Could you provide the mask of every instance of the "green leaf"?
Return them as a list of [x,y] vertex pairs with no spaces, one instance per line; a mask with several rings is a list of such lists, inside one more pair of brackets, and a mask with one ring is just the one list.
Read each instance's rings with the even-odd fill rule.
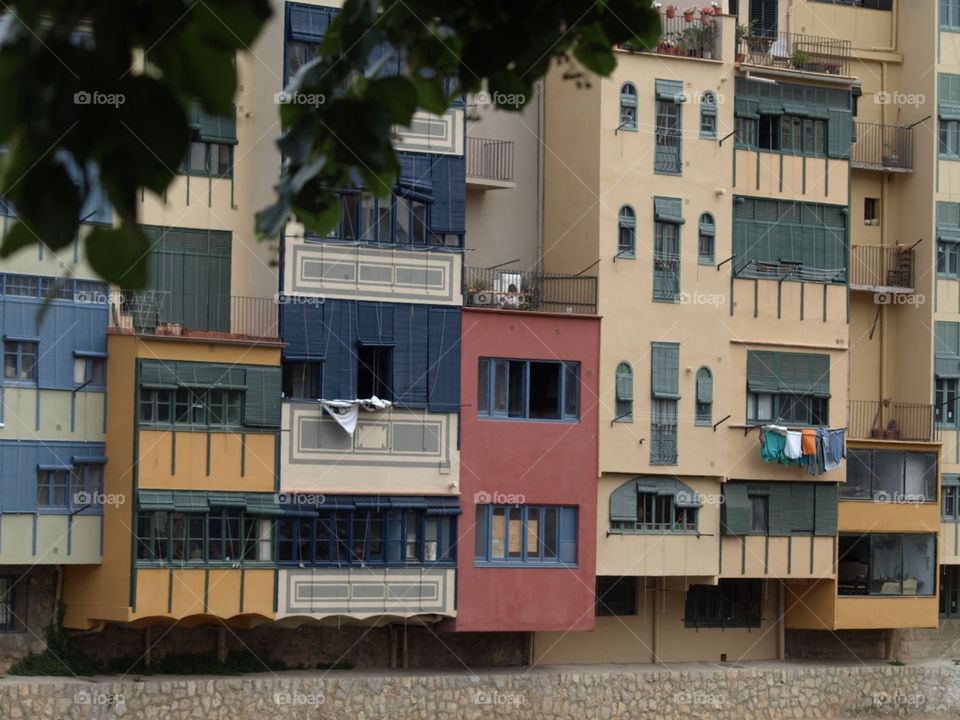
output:
[[400,125],[408,125],[417,108],[418,98],[417,90],[414,85],[408,78],[398,76],[384,78],[371,82],[368,87],[367,95],[377,97],[389,108],[393,123]]
[[603,29],[599,24],[594,23],[586,26],[581,29],[580,37],[574,50],[575,57],[588,69],[604,77],[609,76],[616,67],[616,61],[611,47],[611,43]]
[[0,248],[0,257],[7,258],[23,248],[39,243],[39,238],[30,231],[23,223],[18,221],[13,226],[6,235]]
[[415,86],[417,94],[417,98],[419,106],[429,112],[437,115],[441,115],[445,112],[449,105],[449,101],[444,92],[442,79],[430,79],[414,76],[410,78]]
[[268,0],[204,0],[196,5],[195,21],[202,35],[219,44],[241,48],[250,48],[272,13]]
[[289,201],[285,196],[281,196],[280,199],[257,214],[256,218],[257,232],[260,237],[268,239],[276,238],[284,228],[290,216],[291,210],[291,206]]
[[49,156],[32,167],[17,183],[11,196],[21,222],[46,245],[54,249],[65,247],[73,242],[79,227],[79,216],[81,208],[80,192],[63,165],[52,160]]
[[112,228],[97,226],[87,236],[85,240],[86,258],[95,272],[107,282],[129,289],[141,289],[147,285],[150,256],[150,245],[146,236],[138,226],[125,223],[122,227]]
[[338,196],[331,192],[325,191],[316,192],[307,189],[298,198],[295,210],[297,219],[302,222],[307,229],[319,236],[324,236],[338,225],[341,215],[341,206]]

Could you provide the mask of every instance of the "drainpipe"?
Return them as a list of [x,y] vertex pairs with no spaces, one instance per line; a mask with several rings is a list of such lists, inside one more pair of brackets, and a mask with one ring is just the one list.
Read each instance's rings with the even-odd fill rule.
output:
[[890,32],[892,39],[892,46],[888,47],[871,47],[870,50],[876,52],[898,52],[899,44],[899,23],[898,19],[899,13],[899,0],[893,0],[892,10],[890,15],[891,21],[891,28]]
[[544,271],[543,267],[544,225],[543,221],[545,194],[544,172],[545,118],[545,83],[541,78],[538,82],[537,122],[538,126],[537,142],[537,197],[536,220],[536,248],[535,267],[540,274]]

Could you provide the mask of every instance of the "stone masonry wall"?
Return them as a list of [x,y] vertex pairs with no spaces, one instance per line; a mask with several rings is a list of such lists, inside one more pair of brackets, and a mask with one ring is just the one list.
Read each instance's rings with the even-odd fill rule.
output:
[[102,682],[49,678],[0,680],[0,706],[4,720],[101,720],[124,717],[133,720],[242,720],[265,717],[277,720],[309,718],[419,720],[502,717],[520,720],[607,720],[642,717],[738,720],[908,717],[949,718],[960,716],[960,668],[949,663],[922,666],[856,665],[836,667],[786,664],[737,668],[708,668],[690,666],[669,670],[621,666],[482,673],[477,675],[421,672],[298,672],[215,679],[130,678],[124,681]]
[[13,578],[15,583],[13,588],[15,627],[14,631],[0,633],[0,671],[7,669],[11,663],[32,652],[42,652],[46,646],[45,638],[47,628],[54,622],[57,573],[55,568],[47,566],[39,566],[31,568],[24,566],[3,566],[0,574]]

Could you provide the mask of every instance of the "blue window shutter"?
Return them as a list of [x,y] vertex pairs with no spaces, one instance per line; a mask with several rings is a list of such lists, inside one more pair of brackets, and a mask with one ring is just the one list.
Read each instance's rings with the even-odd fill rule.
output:
[[321,7],[313,7],[297,4],[288,4],[288,14],[287,35],[290,39],[307,42],[318,42],[322,41],[329,25],[335,16],[337,11],[331,8]]
[[427,406],[429,329],[428,308],[423,305],[398,305],[395,310],[395,336],[396,344],[393,354],[394,393],[398,404],[408,407],[422,408]]
[[301,360],[321,360],[325,357],[327,345],[327,330],[325,322],[324,309],[328,307],[326,303],[287,303],[281,307],[282,334],[287,345],[284,349],[284,357]]
[[429,312],[429,338],[428,409],[432,412],[458,412],[460,403],[460,337],[461,331],[460,312],[458,308],[438,308],[430,307]]
[[357,316],[357,334],[360,344],[379,345],[392,345],[394,341],[394,306],[390,304],[377,302],[360,302],[356,304]]
[[560,558],[561,562],[570,563],[577,563],[577,537],[578,533],[577,518],[577,508],[560,508],[560,540],[559,544],[560,548]]
[[610,498],[610,521],[637,522],[637,480],[631,480],[615,489]]
[[354,322],[354,302],[338,300],[327,300],[324,305],[324,312],[327,324],[325,359],[323,378],[323,399],[355,399],[357,391],[357,337]]
[[656,99],[663,100],[674,101],[677,95],[683,92],[683,82],[676,80],[656,79],[655,83]]
[[431,209],[431,230],[435,232],[448,233],[463,233],[465,228],[466,185],[465,174],[465,160],[461,157],[444,157],[434,157],[432,164],[433,203]]
[[652,347],[651,360],[652,376],[651,389],[652,397],[667,399],[679,399],[678,377],[679,373],[679,344],[673,343],[663,343],[653,342]]

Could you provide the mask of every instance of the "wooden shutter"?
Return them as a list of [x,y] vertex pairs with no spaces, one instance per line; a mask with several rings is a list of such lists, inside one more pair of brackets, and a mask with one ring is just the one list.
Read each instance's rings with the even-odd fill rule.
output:
[[428,308],[423,305],[398,305],[395,311],[395,337],[396,343],[393,354],[394,393],[398,403],[406,407],[424,408],[427,404],[428,384],[428,348],[429,344],[428,319]]
[[835,536],[837,532],[838,500],[838,485],[834,484],[818,483],[815,488],[815,499],[814,512],[815,516],[814,527],[814,534],[818,536]]
[[432,412],[458,412],[460,400],[460,312],[458,308],[429,308],[428,345],[428,409]]
[[728,483],[723,485],[723,495],[724,501],[721,507],[721,526],[722,534],[729,535],[745,535],[750,533],[752,520],[750,503],[745,483]]
[[247,388],[244,401],[244,424],[253,427],[279,428],[281,416],[281,372],[280,367],[248,366],[246,372]]
[[664,399],[680,399],[678,384],[679,368],[679,343],[663,343],[653,342],[651,355],[652,379],[651,385],[652,397]]
[[615,521],[636,522],[637,518],[637,480],[631,480],[615,489],[610,498],[610,521]]

